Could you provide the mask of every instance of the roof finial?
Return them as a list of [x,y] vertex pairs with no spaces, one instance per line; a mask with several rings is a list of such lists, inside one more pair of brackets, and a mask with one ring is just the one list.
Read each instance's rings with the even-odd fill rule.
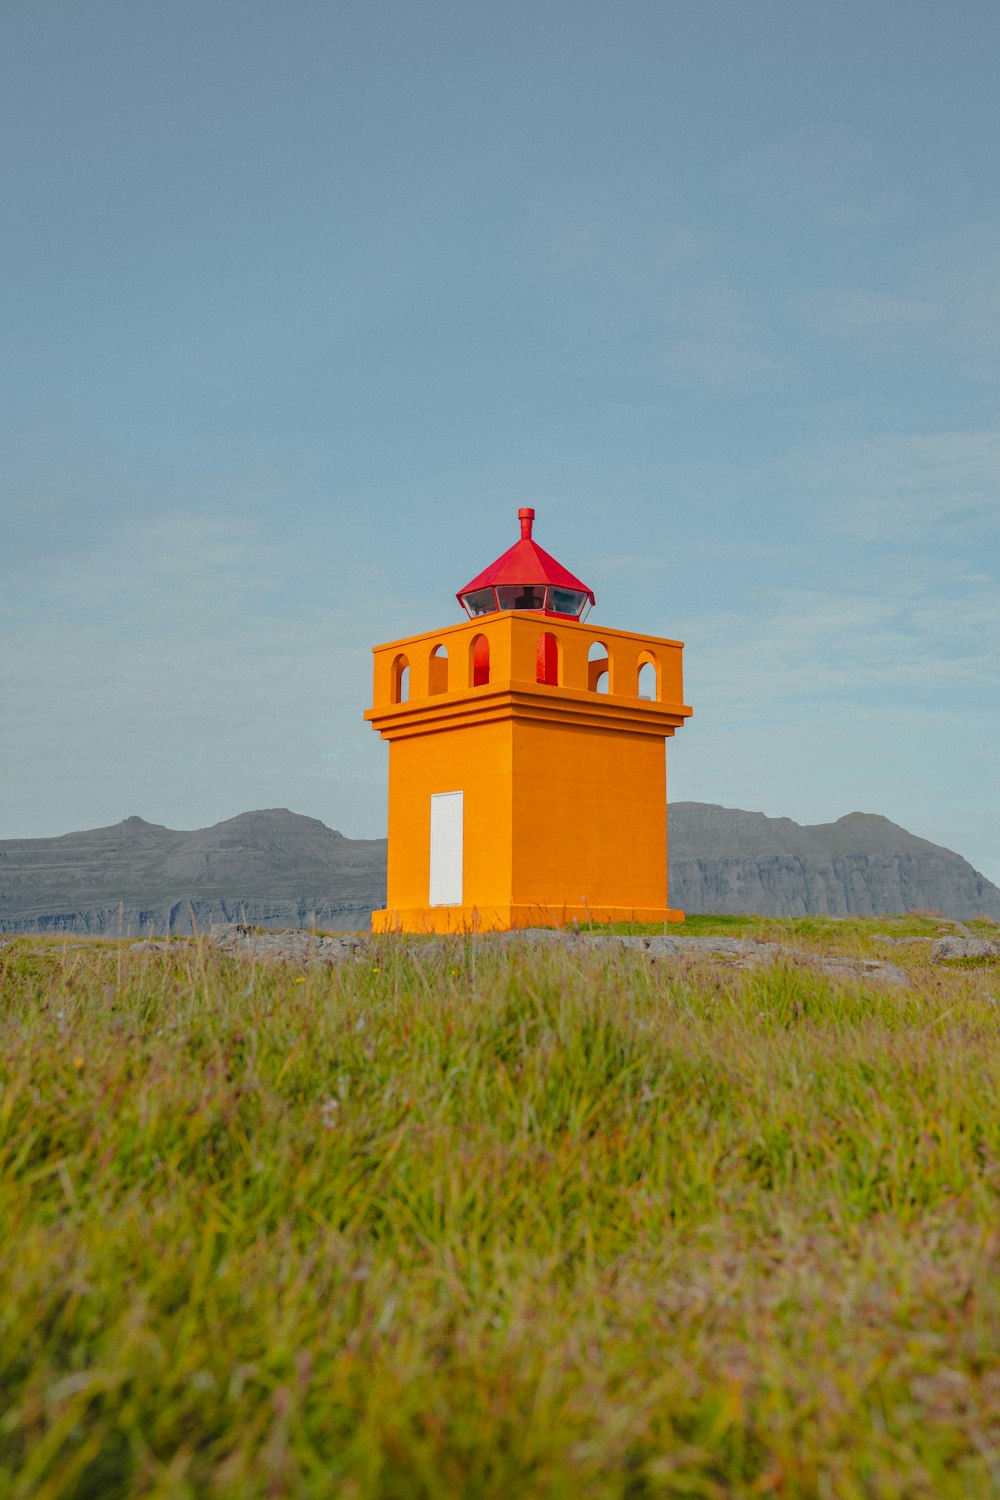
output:
[[521,540],[531,540],[532,534],[532,527],[535,514],[535,509],[528,507],[521,507],[518,512],[518,517],[521,527]]

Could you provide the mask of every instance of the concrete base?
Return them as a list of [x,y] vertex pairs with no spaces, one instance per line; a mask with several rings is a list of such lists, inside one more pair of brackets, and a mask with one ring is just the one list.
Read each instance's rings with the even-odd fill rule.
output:
[[585,929],[592,924],[627,922],[657,924],[683,922],[685,915],[684,911],[665,908],[589,907],[581,905],[560,906],[516,905],[500,907],[434,907],[376,911],[372,912],[371,927],[373,933],[416,933],[461,934],[534,928],[557,928],[575,925]]

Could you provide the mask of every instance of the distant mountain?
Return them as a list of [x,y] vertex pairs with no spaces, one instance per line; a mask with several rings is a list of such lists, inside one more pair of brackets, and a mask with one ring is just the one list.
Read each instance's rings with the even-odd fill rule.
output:
[[1000,921],[1000,890],[956,853],[917,837],[880,815],[853,812],[830,824],[804,826],[787,819],[710,804],[678,802],[669,807],[670,903],[692,913],[706,912],[790,916],[807,914],[872,915],[927,909],[957,918],[986,915]]
[[385,903],[386,840],[351,840],[316,820],[280,808],[245,813],[204,830],[176,831],[132,817],[110,827],[45,839],[0,841],[0,931],[57,931],[106,933],[190,932],[218,921],[245,921],[265,927],[311,925],[332,929],[368,926],[372,908]]
[[[131,817],[111,827],[46,839],[0,841],[0,932],[185,933],[222,921],[245,921],[261,927],[316,926],[329,930],[367,927],[372,909],[385,903],[386,840],[351,840],[315,819],[280,809],[249,812],[206,829],[183,833]],[[809,913],[876,914],[928,908],[956,918],[984,914],[1000,921],[1000,891],[955,853],[918,838],[879,815],[852,813],[831,824],[801,826],[787,819],[700,803],[674,803],[669,810],[671,904],[691,912],[748,913],[785,916]]]

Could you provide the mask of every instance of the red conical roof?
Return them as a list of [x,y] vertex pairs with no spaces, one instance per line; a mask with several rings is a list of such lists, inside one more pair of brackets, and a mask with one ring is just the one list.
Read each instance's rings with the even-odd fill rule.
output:
[[462,596],[478,590],[497,586],[550,585],[557,588],[580,592],[586,595],[591,605],[595,603],[594,593],[588,586],[571,573],[532,539],[532,524],[536,513],[530,508],[521,508],[518,513],[521,526],[521,537],[518,541],[464,587],[456,596],[461,602]]

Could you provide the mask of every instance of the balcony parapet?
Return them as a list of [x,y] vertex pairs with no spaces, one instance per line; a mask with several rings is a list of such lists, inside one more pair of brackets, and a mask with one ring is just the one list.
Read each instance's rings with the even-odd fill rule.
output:
[[379,731],[393,735],[426,732],[431,721],[481,719],[517,712],[533,717],[554,717],[562,709],[581,722],[628,721],[643,733],[671,733],[692,711],[683,702],[682,658],[683,642],[522,612],[506,612],[375,646],[373,707],[365,715]]

